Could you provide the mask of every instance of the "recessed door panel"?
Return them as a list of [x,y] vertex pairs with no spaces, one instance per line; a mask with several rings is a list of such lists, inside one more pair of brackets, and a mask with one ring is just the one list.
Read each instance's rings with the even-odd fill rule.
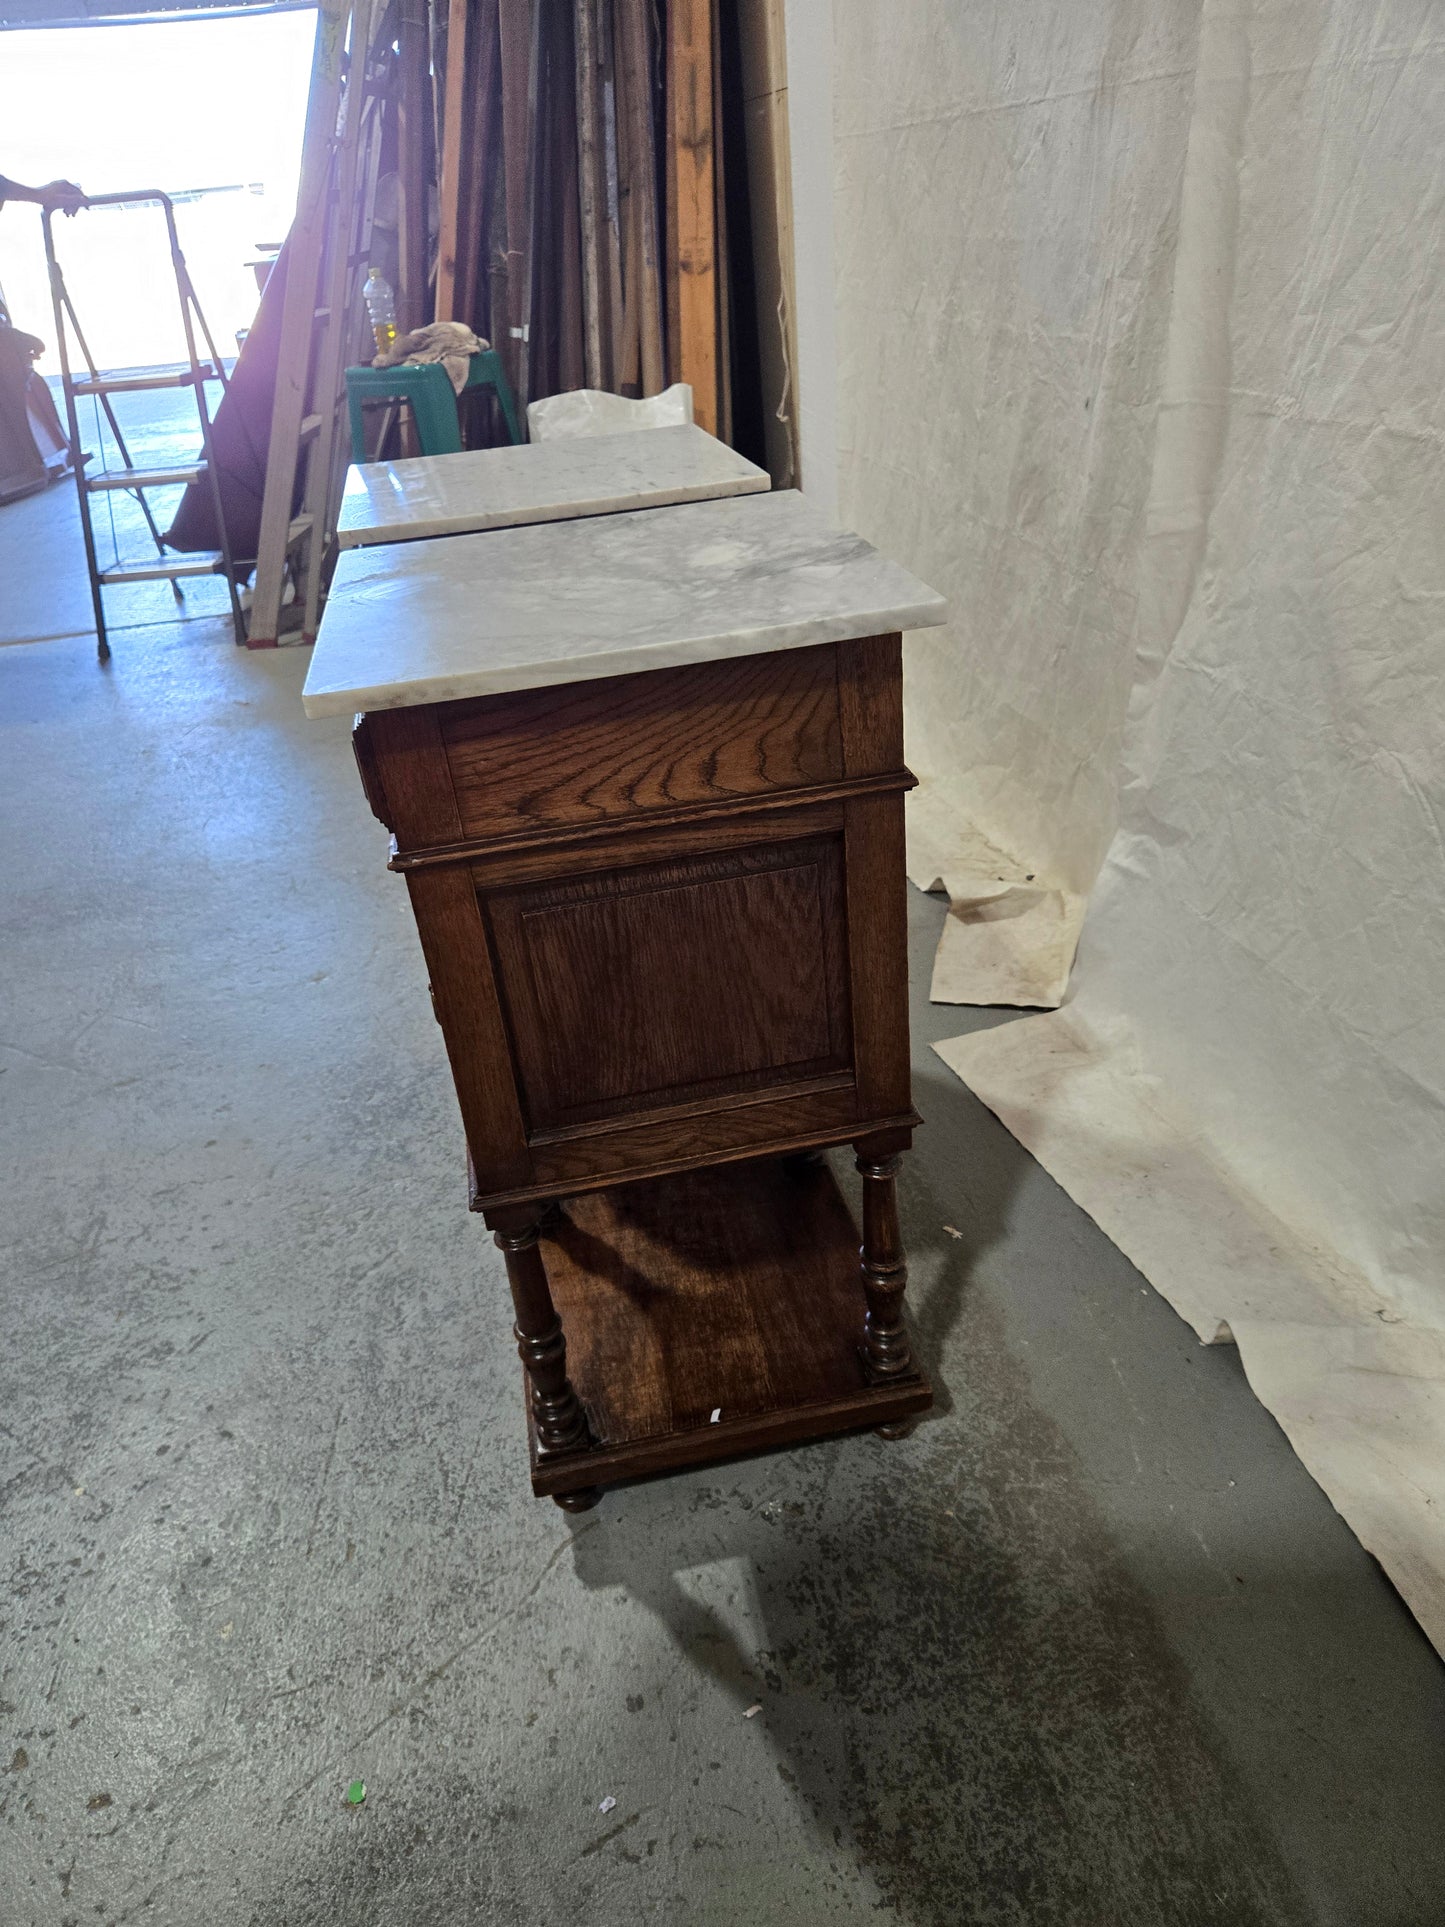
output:
[[698,856],[483,894],[528,1126],[535,1131],[778,1087],[850,1069],[841,837],[828,837]]

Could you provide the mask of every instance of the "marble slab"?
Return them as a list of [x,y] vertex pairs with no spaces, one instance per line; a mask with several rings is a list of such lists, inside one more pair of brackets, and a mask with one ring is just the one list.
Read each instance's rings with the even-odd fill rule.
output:
[[339,559],[302,698],[311,716],[430,703],[934,625],[945,620],[945,599],[787,490],[621,514],[349,551]]
[[770,476],[695,424],[351,466],[348,471],[338,519],[338,542],[342,549],[766,491]]

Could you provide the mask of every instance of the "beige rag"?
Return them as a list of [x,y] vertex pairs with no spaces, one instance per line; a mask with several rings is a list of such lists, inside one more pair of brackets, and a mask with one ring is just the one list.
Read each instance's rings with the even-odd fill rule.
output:
[[373,367],[384,368],[402,364],[417,365],[440,362],[446,370],[455,392],[459,395],[467,385],[470,356],[488,349],[489,343],[464,324],[452,322],[436,322],[416,329],[400,337],[388,351],[374,358]]

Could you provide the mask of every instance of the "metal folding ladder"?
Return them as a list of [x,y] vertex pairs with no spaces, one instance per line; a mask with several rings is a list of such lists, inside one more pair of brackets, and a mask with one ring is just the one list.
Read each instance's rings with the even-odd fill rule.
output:
[[[206,381],[217,379],[225,390],[226,373],[195,293],[179,243],[172,201],[163,191],[148,189],[90,197],[85,207],[156,202],[163,208],[188,358],[184,366],[133,373],[102,373],[96,366],[69,295],[55,251],[52,208],[43,212],[43,228],[65,402],[71,461],[79,498],[81,524],[101,662],[110,659],[102,592],[108,586],[167,579],[178,602],[183,599],[179,579],[219,574],[227,581],[237,642],[246,642],[245,620],[226,533],[219,475],[215,462]],[[200,461],[148,470],[134,464],[110,398],[117,393],[187,388],[194,392],[202,450]],[[184,485],[203,477],[209,481],[220,549],[170,556],[145,493],[146,489]],[[139,505],[157,554],[100,565],[91,510],[96,496],[110,490],[128,491]],[[105,414],[122,466],[86,473],[91,457],[83,452],[77,398],[95,396]],[[86,373],[76,376],[71,367],[70,334],[84,359]],[[208,350],[209,360],[198,357],[197,329]]]

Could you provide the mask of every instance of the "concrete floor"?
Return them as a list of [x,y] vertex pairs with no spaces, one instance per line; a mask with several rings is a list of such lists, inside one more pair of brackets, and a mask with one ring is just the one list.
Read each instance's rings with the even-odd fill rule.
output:
[[[862,1436],[625,1491],[575,1521],[527,1491],[520,1385],[499,1258],[466,1208],[460,1132],[403,888],[358,791],[344,725],[302,719],[303,651],[244,654],[221,622],[129,630],[103,673],[85,636],[0,650],[0,744],[6,836],[0,1126],[7,1269],[0,1304],[0,1927],[115,1922],[441,1927],[459,1923],[902,1923],[1106,1927],[1336,1923],[1424,1927],[1445,1917],[1445,1675],[1411,1620],[1250,1393],[1231,1349],[1206,1349],[927,1048],[928,1040],[1009,1017],[927,1005],[937,903],[914,896],[916,1099],[927,1120],[904,1185],[917,1334],[941,1390],[937,1413],[902,1445]],[[17,560],[0,513],[0,581]]]

